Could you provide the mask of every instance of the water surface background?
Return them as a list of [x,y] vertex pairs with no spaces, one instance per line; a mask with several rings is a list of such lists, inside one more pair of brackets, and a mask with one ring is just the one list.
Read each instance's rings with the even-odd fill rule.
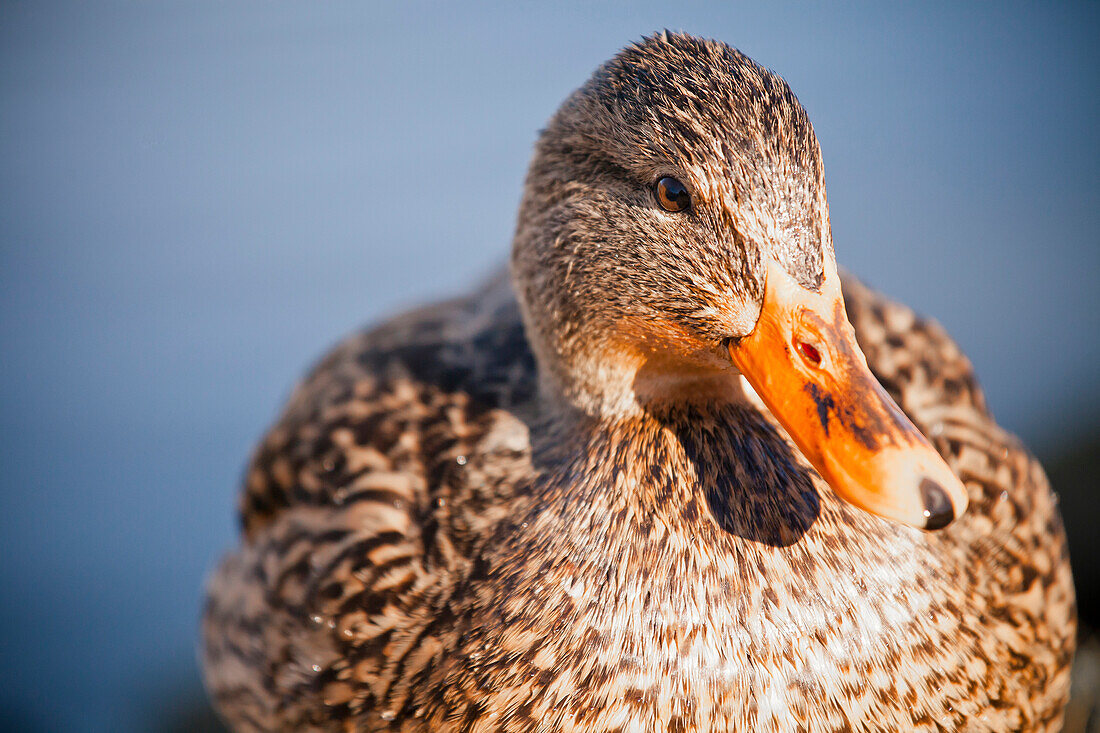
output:
[[[1076,548],[1087,548],[1100,515],[1091,490],[1100,403],[1100,234],[1100,5],[1082,4],[912,5],[729,3],[716,7],[666,1],[603,9],[584,3],[420,4],[199,2],[3,3],[0,21],[0,721],[23,730],[182,730],[200,694],[195,644],[203,575],[235,539],[234,492],[246,455],[305,366],[347,331],[413,304],[464,291],[506,258],[526,163],[537,131],[565,95],[622,45],[662,26],[724,39],[784,76],[809,111],[824,150],[836,247],[842,265],[943,323],[972,357],[998,418],[1053,462],[1075,466],[1060,487]],[[1083,604],[1098,587],[1085,550],[1077,550]]]

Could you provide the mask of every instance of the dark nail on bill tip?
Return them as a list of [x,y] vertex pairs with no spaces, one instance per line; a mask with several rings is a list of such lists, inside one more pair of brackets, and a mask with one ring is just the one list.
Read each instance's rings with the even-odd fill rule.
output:
[[945,490],[936,482],[925,477],[920,484],[921,493],[924,504],[925,529],[932,530],[938,530],[950,524],[955,518],[953,506]]

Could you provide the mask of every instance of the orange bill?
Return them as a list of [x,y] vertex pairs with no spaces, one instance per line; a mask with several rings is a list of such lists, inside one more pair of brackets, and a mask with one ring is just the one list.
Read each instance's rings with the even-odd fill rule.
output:
[[764,305],[753,332],[728,347],[734,363],[810,462],[841,498],[871,513],[929,531],[944,527],[965,511],[968,502],[965,488],[924,436],[903,413],[870,372],[846,314],[835,265],[828,261],[820,294],[804,289],[776,262],[769,258]]

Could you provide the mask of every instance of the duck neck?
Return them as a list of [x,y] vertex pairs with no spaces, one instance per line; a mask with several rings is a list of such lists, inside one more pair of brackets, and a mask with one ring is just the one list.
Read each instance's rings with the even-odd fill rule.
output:
[[[812,470],[776,429],[767,415],[746,402],[715,401],[673,402],[662,400],[644,402],[627,415],[591,417],[582,413],[559,417],[543,446],[537,448],[540,462],[556,466],[550,473],[561,478],[543,486],[545,506],[558,506],[563,512],[592,511],[587,520],[608,522],[607,532],[622,535],[622,528],[611,526],[614,517],[629,517],[634,531],[648,533],[655,523],[696,536],[698,541],[726,547],[733,539],[780,547],[796,543],[820,515],[820,501]],[[688,388],[705,397],[729,385],[723,381],[700,379],[693,383],[676,382],[675,389]]]
[[702,413],[724,406],[763,406],[730,362],[704,350],[686,357],[682,354],[659,350],[644,352],[617,344],[601,344],[582,349],[571,349],[565,344],[554,348],[554,359],[540,358],[540,388],[543,409],[565,423],[578,422],[608,429],[651,422],[672,425],[686,408]]

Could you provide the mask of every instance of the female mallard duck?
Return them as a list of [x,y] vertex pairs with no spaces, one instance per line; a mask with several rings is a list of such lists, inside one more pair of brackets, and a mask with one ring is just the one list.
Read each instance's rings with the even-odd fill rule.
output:
[[566,101],[538,141],[519,215],[510,274],[473,295],[406,315],[344,342],[310,374],[254,457],[242,500],[244,546],[225,560],[211,582],[204,626],[206,681],[224,717],[240,730],[548,731],[1055,730],[1060,726],[1075,633],[1073,588],[1059,516],[1041,467],[989,415],[966,360],[942,330],[836,272],[819,147],[806,114],[783,81],[724,44],[664,33],[623,51]]

